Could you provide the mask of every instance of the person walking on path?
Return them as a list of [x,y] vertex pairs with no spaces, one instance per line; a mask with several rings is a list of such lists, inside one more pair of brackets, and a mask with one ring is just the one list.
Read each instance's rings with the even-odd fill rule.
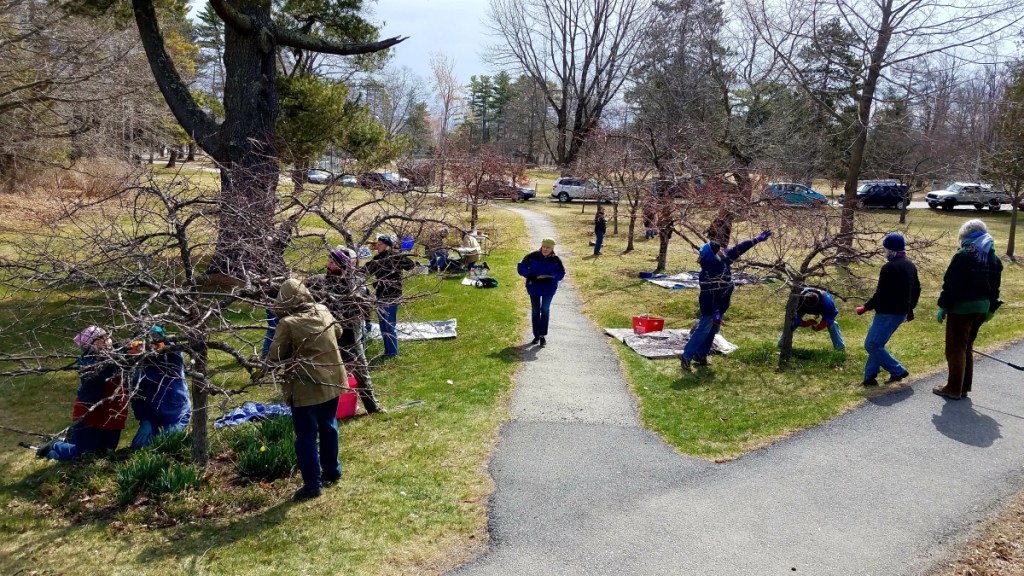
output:
[[342,335],[338,341],[339,351],[346,367],[354,376],[358,385],[357,393],[367,414],[386,413],[375,397],[365,353],[363,335],[366,320],[372,307],[372,300],[365,286],[365,279],[356,264],[357,258],[356,252],[340,244],[328,253],[327,273],[307,277],[305,284],[316,300],[326,306],[342,329]]
[[[827,328],[834,348],[838,351],[845,351],[845,343],[837,321],[838,309],[831,294],[825,290],[815,287],[805,287],[801,292],[799,302],[793,324],[793,330],[802,327],[810,327],[816,332]],[[804,319],[804,316],[822,317],[820,321],[812,319]],[[779,346],[781,347],[783,339],[780,335]]]
[[768,239],[773,233],[769,230],[764,230],[755,238],[741,242],[726,250],[716,242],[708,242],[699,250],[699,261],[701,269],[699,276],[700,292],[699,296],[700,318],[680,356],[681,369],[685,372],[691,371],[691,363],[695,361],[700,365],[707,365],[707,357],[711,350],[715,336],[719,331],[725,314],[729,308],[734,287],[731,276],[731,265],[755,245]]
[[596,256],[601,254],[601,250],[607,226],[607,218],[606,220],[604,209],[599,207],[594,219],[594,227],[595,241],[593,254]]
[[416,266],[408,257],[394,251],[394,240],[390,235],[378,235],[375,247],[377,253],[364,267],[367,275],[375,277],[374,287],[377,300],[377,311],[384,348],[384,356],[389,357],[398,357],[399,350],[396,326],[398,310],[403,288],[403,272],[411,270]]
[[526,279],[526,288],[531,300],[531,316],[534,339],[530,344],[535,345],[546,346],[546,337],[548,332],[551,302],[558,288],[558,283],[565,277],[565,267],[554,251],[555,242],[553,238],[548,237],[543,239],[539,250],[527,254],[517,266],[518,274]]
[[945,354],[948,366],[948,378],[945,386],[933,388],[935,394],[952,399],[966,398],[972,389],[973,371],[973,345],[982,324],[991,319],[1001,304],[999,298],[1000,292],[1002,265],[994,250],[994,242],[983,221],[975,219],[964,222],[959,231],[960,248],[954,255],[945,273],[942,290],[938,300],[939,310],[936,318],[941,323],[946,319]]
[[320,496],[323,485],[332,483],[340,479],[339,442],[336,415],[341,388],[348,379],[337,344],[343,331],[325,306],[315,303],[308,289],[297,279],[288,279],[282,284],[273,310],[279,320],[268,356],[268,361],[283,363],[285,368],[281,385],[284,401],[291,408],[293,424],[296,436],[295,447],[298,465],[304,485],[294,494],[294,499],[303,500]]
[[919,300],[921,288],[916,267],[906,256],[905,238],[897,233],[890,233],[882,240],[888,260],[881,268],[875,293],[865,304],[856,308],[856,313],[860,315],[874,309],[875,315],[867,333],[864,344],[868,357],[864,370],[863,386],[878,386],[877,376],[882,368],[890,374],[887,384],[900,381],[909,376],[909,372],[884,348],[901,323],[914,320],[914,310]]

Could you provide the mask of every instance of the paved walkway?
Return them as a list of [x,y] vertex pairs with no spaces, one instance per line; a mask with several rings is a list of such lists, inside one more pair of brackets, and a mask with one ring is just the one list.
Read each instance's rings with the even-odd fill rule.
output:
[[[924,574],[957,554],[973,525],[998,509],[1004,499],[1024,487],[1024,374],[984,358],[976,364],[976,384],[970,400],[946,401],[929,392],[941,378],[927,378],[906,389],[874,399],[851,413],[727,464],[717,465],[679,455],[652,433],[640,427],[634,402],[606,337],[580,313],[580,301],[569,277],[554,299],[548,348],[527,351],[512,401],[513,420],[505,425],[489,470],[497,483],[490,510],[491,548],[487,554],[454,572],[459,575],[549,575],[700,574],[765,576],[774,574],[871,575]],[[545,216],[519,208],[535,245],[555,231]],[[1014,346],[999,355],[1018,364],[1024,362],[1024,345]]]

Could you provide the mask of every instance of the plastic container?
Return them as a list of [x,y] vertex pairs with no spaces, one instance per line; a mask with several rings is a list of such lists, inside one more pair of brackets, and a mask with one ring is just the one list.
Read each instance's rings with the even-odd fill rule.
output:
[[415,242],[414,238],[410,236],[402,237],[401,246],[401,251],[410,251],[414,248]]
[[633,331],[636,334],[643,334],[651,332],[662,331],[664,328],[664,319],[662,318],[646,315],[632,317]]
[[354,416],[357,408],[358,400],[358,396],[355,389],[359,387],[354,376],[348,376],[348,382],[349,390],[345,390],[339,397],[338,408],[336,414],[336,418],[340,420]]

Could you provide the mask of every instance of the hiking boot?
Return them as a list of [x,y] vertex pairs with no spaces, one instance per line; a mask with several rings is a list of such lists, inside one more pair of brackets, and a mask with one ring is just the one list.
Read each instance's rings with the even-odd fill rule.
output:
[[546,341],[545,337],[540,337],[539,340],[539,346],[543,348],[544,347],[546,346]]
[[539,337],[535,337],[530,343],[530,345],[536,345],[540,343],[541,342],[541,338]]
[[334,484],[340,480],[341,476],[339,474],[338,476],[326,477],[322,477],[321,482],[324,487],[328,487]]
[[692,365],[699,366],[708,366],[708,361],[707,356],[695,355],[692,362]]
[[36,449],[36,457],[40,458],[44,458],[48,457],[49,452],[53,449],[54,445],[59,441],[60,438],[54,437]]
[[910,375],[908,371],[904,370],[901,374],[892,375],[886,380],[886,384],[891,384],[896,383],[906,378]]
[[862,386],[869,387],[877,387],[879,384],[875,376],[870,376],[872,377],[867,378],[862,382]]
[[680,364],[682,372],[687,373],[692,372],[691,362],[684,357],[680,355]]
[[302,501],[317,498],[321,496],[321,490],[318,488],[312,489],[304,487],[297,490],[293,495],[293,501]]
[[957,394],[955,395],[947,391],[946,391],[944,387],[935,387],[932,391],[935,395],[941,396],[948,399],[957,400],[961,399],[961,395]]

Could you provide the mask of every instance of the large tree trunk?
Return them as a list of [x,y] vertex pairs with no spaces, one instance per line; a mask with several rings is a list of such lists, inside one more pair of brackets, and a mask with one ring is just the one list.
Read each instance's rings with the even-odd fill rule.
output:
[[794,284],[791,288],[787,302],[784,318],[784,322],[780,349],[779,366],[781,368],[785,367],[792,355],[793,328],[792,327],[793,321],[796,316],[796,311],[803,286],[802,284]]
[[168,161],[165,166],[165,168],[172,168],[176,167],[176,164],[179,156],[179,152],[177,147],[172,147],[170,151],[170,156]]
[[195,162],[195,156],[196,144],[194,140],[190,140],[187,145],[187,153],[186,162]]

